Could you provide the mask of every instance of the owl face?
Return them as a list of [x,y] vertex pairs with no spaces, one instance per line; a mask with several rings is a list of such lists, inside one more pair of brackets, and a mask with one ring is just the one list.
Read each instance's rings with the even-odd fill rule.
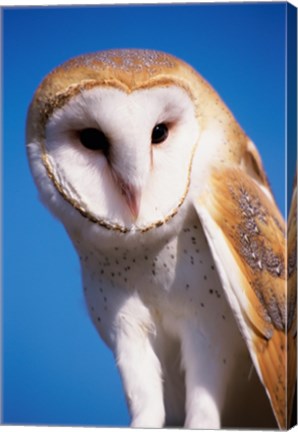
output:
[[190,178],[192,157],[199,133],[198,123],[191,98],[184,89],[173,85],[164,87],[153,87],[149,89],[141,89],[128,93],[120,89],[109,86],[99,86],[89,89],[82,88],[79,93],[53,112],[46,124],[43,148],[43,157],[49,174],[55,186],[66,201],[74,207],[83,211],[86,216],[108,228],[115,227],[123,231],[144,230],[161,223],[175,214],[187,195]]
[[[110,50],[82,56],[71,60],[58,67],[46,77],[36,91],[29,109],[27,123],[27,149],[32,172],[43,201],[56,216],[61,220],[68,230],[82,231],[81,224],[87,222],[94,232],[99,228],[102,234],[108,230],[122,233],[153,232],[152,228],[163,226],[166,231],[175,231],[187,211],[185,203],[190,196],[190,185],[197,190],[204,184],[205,172],[211,161],[220,161],[232,157],[238,158],[244,141],[242,131],[238,131],[233,118],[215,93],[202,77],[182,61],[168,54],[147,50]],[[220,145],[224,141],[229,145]]]

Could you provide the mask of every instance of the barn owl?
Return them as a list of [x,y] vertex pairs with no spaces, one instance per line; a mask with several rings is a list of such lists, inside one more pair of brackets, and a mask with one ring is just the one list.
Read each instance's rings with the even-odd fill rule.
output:
[[38,87],[28,111],[27,126],[27,151],[33,176],[43,202],[63,224],[80,258],[84,293],[90,316],[100,335],[113,352],[121,376],[133,427],[183,426],[187,428],[217,429],[223,427],[288,427],[294,389],[295,369],[294,296],[289,297],[290,304],[287,308],[285,245],[284,223],[270,190],[258,151],[213,89],[192,67],[171,55],[156,51],[127,49],[104,51],[71,59],[51,72]]

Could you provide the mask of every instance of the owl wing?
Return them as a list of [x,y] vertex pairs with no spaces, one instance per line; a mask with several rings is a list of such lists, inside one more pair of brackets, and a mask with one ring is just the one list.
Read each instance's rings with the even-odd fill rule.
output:
[[[296,287],[293,282],[289,287],[288,306],[287,302],[287,270],[284,222],[276,206],[268,187],[265,175],[259,173],[255,176],[239,167],[225,167],[211,170],[207,185],[202,194],[195,200],[194,204],[209,244],[225,292],[248,348],[255,367],[269,397],[279,427],[283,429],[289,424],[296,376],[296,334],[294,329],[296,298]],[[262,168],[258,160],[252,157],[256,171]]]
[[[288,354],[287,375],[288,383],[293,383],[292,387],[289,384],[287,389],[288,393],[288,402],[291,408],[294,395],[297,369],[297,351],[296,347],[297,327],[297,172],[296,174],[292,198],[291,206],[288,219],[287,242],[287,252],[288,274],[287,308],[288,314],[288,336],[287,343]],[[292,412],[288,412],[289,416]]]

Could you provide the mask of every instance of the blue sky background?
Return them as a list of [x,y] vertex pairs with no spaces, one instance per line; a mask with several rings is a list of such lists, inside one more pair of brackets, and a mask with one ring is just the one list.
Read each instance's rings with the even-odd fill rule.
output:
[[23,8],[5,9],[3,15],[4,33],[3,52],[3,98],[4,102],[3,141],[4,186],[3,247],[3,335],[4,419],[5,423],[28,424],[94,425],[128,425],[129,420],[120,380],[112,355],[99,338],[88,317],[81,288],[79,262],[63,228],[38,201],[36,190],[30,175],[26,158],[24,132],[27,107],[38,84],[51,69],[71,57],[82,53],[111,48],[132,47],[160,49],[182,58],[193,66],[215,87],[247,133],[258,146],[280,208],[284,213],[285,136],[285,4],[257,4],[204,5],[88,7],[82,8]]

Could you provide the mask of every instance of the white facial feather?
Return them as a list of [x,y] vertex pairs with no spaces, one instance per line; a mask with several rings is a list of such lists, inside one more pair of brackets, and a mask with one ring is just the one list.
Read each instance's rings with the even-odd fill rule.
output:
[[[49,121],[46,130],[46,149],[55,178],[63,187],[69,197],[95,216],[126,227],[136,226],[145,228],[157,220],[164,219],[177,205],[186,192],[192,155],[198,138],[198,126],[191,100],[183,90],[173,87],[162,89],[142,90],[128,95],[118,89],[100,88],[83,91],[55,113]],[[108,137],[110,145],[110,161],[101,153],[84,148],[75,132],[86,128],[95,128],[100,130]],[[140,214],[136,221],[132,221],[130,213],[113,176],[113,172],[127,183],[140,190],[141,198]],[[169,136],[165,143],[152,147],[151,140],[152,130],[159,123],[169,124]]]
[[[91,318],[101,336],[113,351],[122,379],[132,419],[132,425],[138,427],[184,426],[188,428],[251,427],[285,427],[290,421],[286,407],[285,387],[293,388],[293,375],[287,382],[284,347],[286,343],[284,287],[285,283],[283,221],[276,207],[257,151],[218,96],[200,76],[183,62],[167,54],[143,50],[116,50],[79,57],[54,70],[37,90],[29,111],[27,126],[27,149],[32,172],[43,201],[65,226],[80,257],[84,292]],[[294,353],[294,341],[289,340],[289,352]]]

